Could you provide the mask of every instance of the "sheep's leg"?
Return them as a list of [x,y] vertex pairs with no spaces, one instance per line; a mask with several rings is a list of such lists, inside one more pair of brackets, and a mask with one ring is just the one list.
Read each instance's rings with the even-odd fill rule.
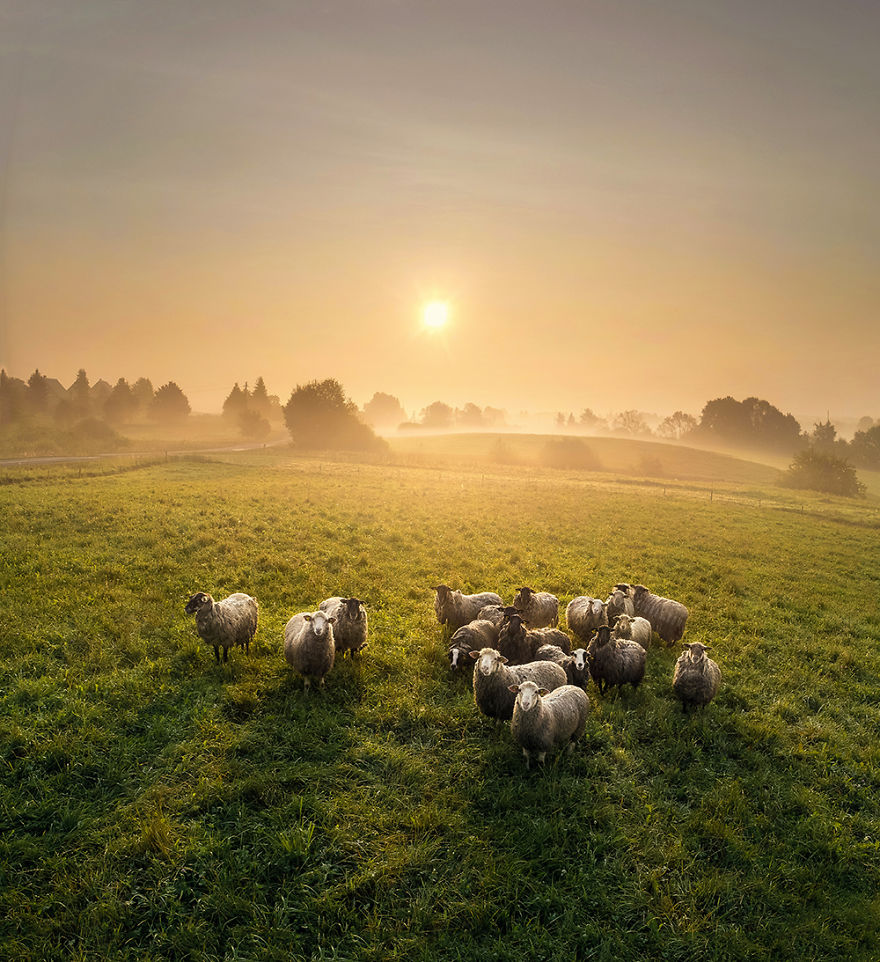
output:
[[546,751],[540,751],[537,756],[538,762],[542,765],[544,765],[546,756]]
[[223,653],[223,660],[224,664],[228,662],[228,650],[229,649],[224,646]]
[[218,645],[214,645],[213,648],[215,656],[215,660],[218,665],[220,661],[219,650]]
[[523,748],[522,751],[526,761],[526,766],[528,770],[530,767],[530,754],[527,749]]

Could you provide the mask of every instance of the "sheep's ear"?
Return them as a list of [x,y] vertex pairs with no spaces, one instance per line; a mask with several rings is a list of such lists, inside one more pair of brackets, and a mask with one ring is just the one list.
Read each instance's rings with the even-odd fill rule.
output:
[[500,654],[499,659],[502,664],[507,664],[509,659],[505,656],[501,655]]
[[327,618],[328,623],[334,624],[338,621],[335,615]]
[[518,693],[521,686],[517,685],[510,685],[509,687],[508,685],[508,690],[513,693]]
[[471,658],[475,660],[479,657],[479,652],[477,651],[473,651],[473,650],[468,653],[470,658]]
[[539,688],[537,693],[542,697],[547,695],[550,693],[548,689],[541,687],[543,688]]
[[310,614],[305,614],[304,616],[304,620],[308,622],[312,622],[312,615]]

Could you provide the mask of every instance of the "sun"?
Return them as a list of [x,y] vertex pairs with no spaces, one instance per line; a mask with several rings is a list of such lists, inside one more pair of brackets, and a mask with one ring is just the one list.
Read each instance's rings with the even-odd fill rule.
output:
[[425,327],[432,329],[438,330],[445,327],[449,319],[450,311],[448,302],[439,300],[434,300],[425,304],[422,311],[422,317]]

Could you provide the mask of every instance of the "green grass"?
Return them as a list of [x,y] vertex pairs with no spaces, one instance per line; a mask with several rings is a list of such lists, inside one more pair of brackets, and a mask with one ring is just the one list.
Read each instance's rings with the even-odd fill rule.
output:
[[[875,960],[880,954],[880,703],[878,502],[813,498],[756,481],[699,483],[455,462],[359,464],[268,451],[205,461],[172,460],[102,477],[46,476],[0,486],[4,534],[0,562],[5,631],[0,666],[0,951],[3,959],[609,959]],[[524,582],[559,594],[600,593],[623,577],[685,601],[691,610],[687,638],[711,643],[726,682],[708,709],[685,717],[670,693],[675,649],[653,648],[641,689],[593,701],[587,731],[575,752],[529,772],[508,731],[477,715],[467,679],[448,677],[443,633],[433,620],[431,584],[498,590],[506,599]],[[321,693],[305,695],[281,655],[282,628],[289,616],[339,592],[367,599],[371,644],[359,661],[338,664]],[[218,668],[182,605],[197,590],[251,592],[261,601],[260,629],[250,659],[237,650]]]

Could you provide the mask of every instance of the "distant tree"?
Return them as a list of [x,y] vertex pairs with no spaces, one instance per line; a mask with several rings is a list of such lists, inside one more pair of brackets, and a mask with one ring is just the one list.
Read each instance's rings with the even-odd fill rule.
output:
[[823,453],[835,453],[842,443],[837,437],[837,433],[835,425],[830,422],[830,418],[826,418],[826,422],[815,423],[813,433],[808,437],[814,449]]
[[562,429],[565,427],[566,421],[565,415],[562,411],[558,411],[555,418],[555,423],[558,429]]
[[9,424],[19,419],[24,412],[26,400],[26,385],[20,379],[8,377],[4,368],[0,373],[0,424]]
[[613,426],[615,431],[621,433],[631,435],[636,437],[641,436],[650,436],[652,432],[642,415],[636,409],[631,409],[621,412],[615,417]]
[[579,422],[582,427],[591,430],[607,430],[607,423],[605,419],[598,416],[589,408],[585,408],[581,413],[579,417]]
[[183,420],[190,414],[191,409],[187,398],[179,386],[173,380],[157,389],[152,402],[150,414],[153,420],[166,423]]
[[386,428],[395,427],[408,419],[406,413],[397,397],[383,392],[376,392],[371,399],[364,405],[363,414],[365,422],[375,428]]
[[76,379],[68,390],[68,394],[72,404],[75,415],[79,418],[84,418],[89,416],[91,409],[91,396],[90,387],[87,375],[85,369],[79,369]]
[[254,408],[249,408],[242,412],[239,418],[239,426],[242,436],[248,438],[255,440],[261,440],[268,436],[271,432],[271,426],[267,418],[261,415],[259,411]]
[[483,411],[483,418],[484,424],[488,427],[493,427],[503,425],[506,421],[506,413],[503,409],[499,409],[491,406],[486,406]]
[[421,413],[421,422],[424,427],[439,429],[446,429],[451,428],[453,423],[454,411],[452,407],[440,401],[435,401],[427,407]]
[[137,406],[132,388],[125,378],[119,378],[104,404],[104,415],[107,421],[113,424],[120,424],[130,419]]
[[660,437],[672,440],[680,440],[694,431],[698,425],[696,418],[691,415],[681,411],[677,411],[665,418],[657,428],[657,433]]
[[336,379],[327,379],[296,386],[283,410],[285,422],[295,444],[303,449],[333,449],[364,450],[383,447],[384,443],[359,419],[357,406],[347,398],[341,385]]
[[780,483],[787,487],[806,489],[852,497],[865,497],[866,486],[858,480],[855,469],[844,459],[811,448],[796,455],[786,474]]
[[865,430],[856,432],[849,446],[849,453],[855,463],[866,468],[880,468],[880,423]]
[[576,421],[573,412],[570,412],[567,419],[567,427],[570,429],[576,426]]
[[141,377],[136,380],[132,387],[132,394],[135,404],[135,408],[133,414],[145,415],[149,413],[155,393],[151,381],[145,377]]
[[30,410],[35,413],[43,413],[47,411],[49,399],[48,392],[48,378],[40,373],[38,369],[35,370],[28,380],[27,403]]
[[471,429],[484,427],[483,412],[475,403],[469,402],[461,409],[455,411],[455,420],[457,425],[461,427]]
[[272,407],[270,399],[263,377],[259,376],[250,395],[249,405],[250,409],[254,410],[263,418],[268,419],[271,413]]
[[248,408],[248,400],[249,396],[247,390],[242,390],[237,381],[223,403],[222,410],[223,415],[231,420],[238,420],[241,416]]
[[702,412],[699,430],[701,434],[708,435],[735,444],[751,444],[794,451],[801,442],[801,431],[799,423],[791,414],[785,414],[765,400],[749,397],[740,402],[729,396],[708,402]]
[[857,426],[857,430],[863,432],[868,430],[875,425],[874,419],[868,416],[864,416],[859,419]]

